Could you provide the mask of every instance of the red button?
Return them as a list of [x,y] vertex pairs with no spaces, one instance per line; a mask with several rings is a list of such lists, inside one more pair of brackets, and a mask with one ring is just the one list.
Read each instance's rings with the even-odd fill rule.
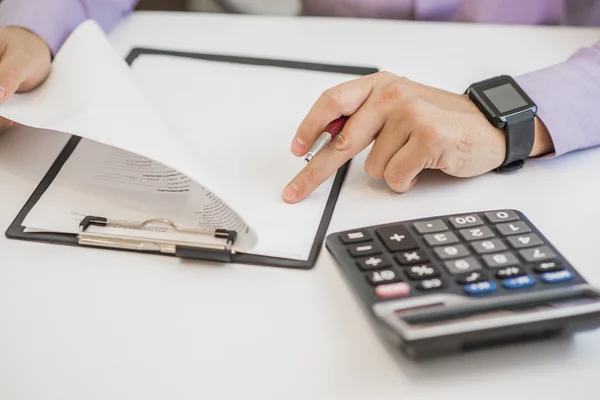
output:
[[392,283],[388,284],[380,285],[376,287],[375,291],[378,297],[384,298],[405,296],[410,293],[410,285],[406,283],[402,282]]

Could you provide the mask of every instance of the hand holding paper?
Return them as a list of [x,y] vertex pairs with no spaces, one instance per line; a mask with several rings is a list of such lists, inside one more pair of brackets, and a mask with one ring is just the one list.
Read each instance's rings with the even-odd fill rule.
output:
[[[0,27],[0,105],[17,91],[27,91],[35,88],[49,75],[51,60],[50,49],[43,39],[31,32],[17,27]],[[14,122],[4,118],[0,118],[0,133],[13,126]]]

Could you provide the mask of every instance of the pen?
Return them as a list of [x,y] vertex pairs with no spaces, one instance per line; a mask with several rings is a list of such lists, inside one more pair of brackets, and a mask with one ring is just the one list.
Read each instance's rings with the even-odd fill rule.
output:
[[320,151],[336,136],[340,133],[349,117],[344,116],[335,120],[328,124],[324,131],[321,135],[313,145],[307,154],[305,158],[307,162],[311,161],[318,153]]

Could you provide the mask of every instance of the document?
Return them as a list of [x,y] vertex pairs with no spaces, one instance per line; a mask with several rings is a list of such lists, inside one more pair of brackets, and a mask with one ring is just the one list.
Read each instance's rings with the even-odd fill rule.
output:
[[[324,89],[357,77],[353,75],[160,56],[142,56],[129,67],[113,50],[102,31],[94,22],[88,21],[79,27],[57,55],[50,78],[36,91],[16,95],[0,108],[0,115],[24,125],[79,136],[83,139],[51,185],[24,221],[29,230],[75,233],[83,215],[96,215],[113,219],[142,220],[154,218],[171,219],[184,226],[236,229],[242,237],[237,246],[254,254],[303,260],[308,258],[332,185],[332,178],[300,204],[288,205],[281,198],[281,190],[306,162],[291,155],[289,148],[294,133],[306,113]],[[159,229],[154,234],[167,234]]]

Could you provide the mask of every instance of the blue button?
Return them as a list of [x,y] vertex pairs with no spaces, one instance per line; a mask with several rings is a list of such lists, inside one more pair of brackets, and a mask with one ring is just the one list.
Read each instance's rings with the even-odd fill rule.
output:
[[491,281],[485,281],[481,282],[471,283],[464,287],[465,292],[471,295],[477,295],[482,294],[491,293],[496,291],[496,286],[495,282]]
[[565,270],[561,270],[559,271],[555,271],[543,273],[541,276],[542,280],[547,283],[559,283],[569,281],[573,279],[575,275],[571,271]]
[[510,289],[516,289],[533,286],[536,281],[534,277],[529,275],[524,275],[526,276],[522,276],[504,279],[503,282],[504,287]]

